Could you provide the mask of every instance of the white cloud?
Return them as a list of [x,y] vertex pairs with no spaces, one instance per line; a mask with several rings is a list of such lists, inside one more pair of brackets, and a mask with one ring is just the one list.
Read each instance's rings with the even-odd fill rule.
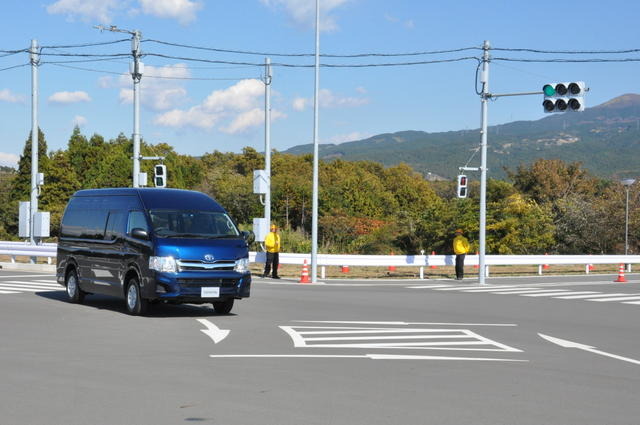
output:
[[[321,89],[319,92],[318,102],[320,107],[325,108],[348,107],[355,107],[364,105],[369,103],[369,99],[364,97],[355,97],[341,96],[334,94],[330,89]],[[313,105],[313,98],[301,98],[299,97],[294,99],[292,105],[295,110],[302,111]]]
[[196,12],[203,8],[203,4],[200,2],[196,2],[188,0],[139,0],[142,8],[143,13],[162,18],[175,18],[180,24],[185,25],[195,20],[196,18]]
[[[295,24],[306,27],[315,28],[315,1],[309,0],[259,0],[264,4],[273,8],[283,8]],[[352,0],[322,0],[320,4],[320,27],[321,31],[334,31],[339,28],[335,19],[331,14],[335,9],[351,1]]]
[[83,116],[77,115],[73,118],[72,122],[73,126],[84,127],[87,123],[88,122],[86,118]]
[[[243,132],[252,127],[255,127],[261,125],[265,122],[264,117],[264,109],[259,108],[255,108],[251,110],[240,114],[227,126],[219,128],[222,131],[229,134],[234,134]],[[286,115],[276,110],[271,110],[271,122],[272,122],[278,119],[286,117]]]
[[61,92],[57,92],[52,95],[48,98],[48,102],[53,103],[67,104],[81,102],[87,102],[92,101],[90,97],[86,92],[82,91],[69,92],[67,91],[63,91]]
[[408,29],[412,29],[415,27],[415,23],[412,19],[404,20],[388,14],[385,14],[384,17],[387,21],[395,24],[399,24],[403,26]]
[[[210,130],[221,122],[220,131],[232,134],[238,133],[259,125],[264,122],[264,113],[261,107],[264,91],[264,84],[258,79],[247,79],[239,82],[228,88],[214,91],[205,98],[201,103],[186,110],[174,109],[163,114],[156,116],[154,123],[161,126],[179,128],[190,127]],[[284,117],[283,113],[272,109],[272,120]]]
[[97,21],[103,24],[110,24],[117,10],[121,9],[130,2],[121,0],[59,0],[46,7],[49,14],[59,14],[66,15],[69,20],[74,21],[76,17],[85,22]]
[[134,17],[141,13],[161,18],[176,19],[180,24],[185,25],[195,20],[197,12],[203,8],[204,3],[200,1],[186,0],[139,0],[135,2],[131,0],[59,0],[47,6],[47,13],[52,14],[58,14],[65,15],[70,22],[78,19],[85,22],[92,22],[97,21],[103,24],[111,24],[117,16],[124,15]]
[[368,138],[373,135],[369,133],[359,132],[350,132],[352,133],[336,135],[326,140],[325,143],[339,144],[352,141],[361,140]]
[[0,101],[2,101],[12,103],[24,103],[25,101],[25,96],[13,93],[11,90],[7,89],[2,89],[4,90],[0,90]]
[[[182,64],[175,64],[161,67],[145,66],[145,71],[140,84],[140,98],[143,105],[155,111],[162,111],[177,107],[181,103],[187,99],[187,90],[183,87],[184,83],[179,79],[191,77],[190,71],[186,65]],[[121,103],[133,103],[133,97],[132,80],[130,74],[121,75],[116,85],[120,87],[119,98]],[[104,87],[110,87],[117,86],[110,80],[102,78],[98,80],[98,84]]]
[[366,94],[367,92],[366,88],[362,87],[363,86],[359,86],[355,88],[356,91],[361,94]]
[[2,152],[0,152],[0,165],[5,166],[16,168],[19,160],[19,156],[14,154]]

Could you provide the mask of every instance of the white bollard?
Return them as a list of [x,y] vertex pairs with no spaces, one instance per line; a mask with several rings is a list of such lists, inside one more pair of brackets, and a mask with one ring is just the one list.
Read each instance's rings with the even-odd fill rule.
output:
[[424,278],[424,267],[421,266],[419,270],[419,277],[422,281]]
[[321,279],[325,279],[325,266],[322,266],[321,269]]

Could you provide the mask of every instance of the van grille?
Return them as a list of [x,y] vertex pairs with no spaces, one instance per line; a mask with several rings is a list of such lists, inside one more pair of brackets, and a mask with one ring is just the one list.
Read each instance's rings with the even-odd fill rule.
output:
[[235,261],[231,260],[221,260],[210,263],[199,260],[177,260],[177,264],[179,268],[179,271],[209,271],[213,270],[224,271],[230,271],[234,270],[235,265]]
[[197,288],[209,286],[233,287],[237,284],[238,280],[236,279],[177,279],[178,284],[183,288]]

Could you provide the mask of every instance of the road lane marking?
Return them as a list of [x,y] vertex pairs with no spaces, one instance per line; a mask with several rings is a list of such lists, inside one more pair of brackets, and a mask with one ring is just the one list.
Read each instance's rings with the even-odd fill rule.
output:
[[0,294],[15,294],[20,292],[10,291],[4,290],[0,290]]
[[633,302],[624,302],[622,303],[627,304],[640,305],[640,301],[636,302],[635,301]]
[[595,347],[570,341],[538,333],[541,338],[565,348],[574,348],[609,357],[631,363],[640,365],[640,361],[630,358],[624,357],[598,350]]
[[207,329],[201,329],[201,332],[208,336],[213,340],[215,344],[217,344],[226,338],[229,334],[231,330],[224,330],[217,327],[216,325],[205,319],[195,319],[199,322],[204,325]]
[[516,290],[517,287],[519,291],[520,290],[528,290],[541,289],[539,288],[527,287],[509,286],[505,285],[503,286],[496,286],[488,288],[470,289],[462,290],[462,292],[474,293],[479,292],[477,293],[484,292],[504,291],[507,290]]
[[324,358],[343,359],[341,358],[356,359],[387,360],[437,360],[460,361],[481,361],[504,362],[529,362],[525,359],[478,358],[464,357],[438,356],[401,355],[379,354],[353,355],[303,355],[281,354],[228,354],[226,355],[210,355],[210,358],[295,358]]

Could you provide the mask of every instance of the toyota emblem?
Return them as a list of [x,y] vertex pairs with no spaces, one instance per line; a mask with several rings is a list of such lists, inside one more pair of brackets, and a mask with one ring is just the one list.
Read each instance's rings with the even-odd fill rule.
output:
[[205,256],[204,254],[204,260],[207,262],[212,262],[216,259],[215,258],[214,256],[210,254],[206,254]]

